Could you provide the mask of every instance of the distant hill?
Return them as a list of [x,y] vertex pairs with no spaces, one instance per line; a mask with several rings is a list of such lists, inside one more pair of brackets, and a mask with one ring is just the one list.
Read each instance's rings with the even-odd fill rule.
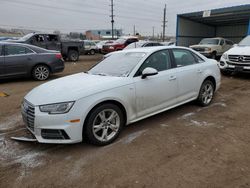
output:
[[5,36],[18,37],[23,36],[29,33],[35,32],[34,30],[20,29],[14,29],[16,28],[12,29],[0,28],[0,36]]

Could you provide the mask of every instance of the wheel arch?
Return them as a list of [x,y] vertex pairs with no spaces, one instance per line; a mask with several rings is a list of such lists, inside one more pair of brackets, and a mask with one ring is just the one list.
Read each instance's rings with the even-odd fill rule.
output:
[[216,90],[217,84],[216,86],[216,81],[214,77],[210,75],[211,76],[207,76],[204,80],[203,83],[207,80],[211,81],[212,82],[214,86],[214,90]]
[[30,75],[32,75],[32,73],[35,67],[40,66],[38,65],[43,65],[49,68],[50,73],[52,73],[52,68],[50,67],[51,66],[46,63],[42,62],[39,63],[37,63],[32,66],[29,72],[30,72]]
[[104,104],[113,104],[119,107],[121,110],[124,116],[124,121],[126,125],[127,121],[127,111],[125,107],[122,103],[117,100],[112,99],[108,100],[110,99],[106,100],[105,100],[98,103],[93,106],[88,112],[83,123],[83,127],[82,132],[83,132],[86,126],[86,123],[92,111],[96,108]]

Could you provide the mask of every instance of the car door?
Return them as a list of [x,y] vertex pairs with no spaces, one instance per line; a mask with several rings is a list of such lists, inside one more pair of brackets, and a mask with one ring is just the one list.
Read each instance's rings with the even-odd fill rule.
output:
[[196,97],[198,95],[199,89],[199,85],[202,73],[204,72],[202,64],[202,59],[189,50],[185,49],[172,49],[172,51],[174,59],[176,66],[176,73],[178,84],[178,88],[177,103],[181,103]]
[[4,45],[0,44],[0,77],[4,75],[4,61],[3,50],[3,46]]
[[[156,52],[151,55],[146,59],[137,72],[134,78],[134,80],[136,91],[136,99],[137,117],[139,118],[153,113],[167,108],[175,104],[176,102],[177,83],[176,80],[176,71],[172,68],[172,64],[169,51],[167,50],[163,50]],[[153,76],[147,77],[143,80],[141,76],[143,70],[148,67],[155,68],[158,72],[158,74]]]
[[19,75],[25,75],[29,72],[28,71],[29,62],[32,61],[32,56],[34,53],[32,50],[20,45],[11,44],[7,44],[6,43],[4,52],[5,54],[4,70],[6,76]]

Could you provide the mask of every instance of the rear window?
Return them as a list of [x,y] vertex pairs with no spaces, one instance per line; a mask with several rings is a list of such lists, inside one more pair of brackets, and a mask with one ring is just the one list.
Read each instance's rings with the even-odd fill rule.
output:
[[6,55],[21,55],[31,53],[33,53],[33,51],[29,49],[22,46],[9,45],[5,47]]

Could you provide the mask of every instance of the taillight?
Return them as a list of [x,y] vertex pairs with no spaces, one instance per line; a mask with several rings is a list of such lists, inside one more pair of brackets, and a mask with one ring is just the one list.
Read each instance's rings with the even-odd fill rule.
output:
[[57,53],[59,54],[56,54],[56,58],[58,59],[62,59],[62,57],[61,53]]

